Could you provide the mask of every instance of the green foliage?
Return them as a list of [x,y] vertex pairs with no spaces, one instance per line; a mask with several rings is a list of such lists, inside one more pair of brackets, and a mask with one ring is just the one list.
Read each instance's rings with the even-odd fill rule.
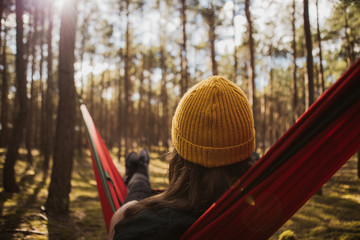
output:
[[325,26],[326,26],[324,39],[329,40],[328,43],[341,44],[340,48],[335,51],[335,58],[337,61],[342,60],[346,60],[346,48],[350,48],[351,54],[355,54],[355,59],[358,59],[360,55],[359,51],[354,49],[359,48],[360,44],[360,20],[358,16],[360,15],[360,6],[359,1],[348,0],[350,1],[343,1],[337,2],[334,6],[332,16],[331,18],[327,19]]

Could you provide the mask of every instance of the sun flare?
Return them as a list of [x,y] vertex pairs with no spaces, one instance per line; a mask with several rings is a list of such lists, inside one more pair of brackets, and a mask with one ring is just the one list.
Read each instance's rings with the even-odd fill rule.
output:
[[69,3],[69,2],[73,0],[53,0],[54,6],[55,9],[59,11],[61,11],[64,5]]

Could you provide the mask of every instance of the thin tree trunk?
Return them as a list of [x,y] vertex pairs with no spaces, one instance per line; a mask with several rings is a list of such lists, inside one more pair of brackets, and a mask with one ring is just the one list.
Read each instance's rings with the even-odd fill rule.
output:
[[266,97],[266,91],[264,87],[264,90],[262,100],[261,107],[262,121],[263,119],[262,126],[262,139],[261,137],[262,143],[262,154],[265,154],[266,148],[266,136],[267,138],[266,129],[266,125],[267,127],[266,121],[267,117],[266,116],[266,108],[267,104]]
[[162,114],[162,115],[161,138],[162,144],[167,150],[169,146],[168,141],[169,136],[168,129],[168,98],[166,86],[167,82],[167,73],[165,49],[166,47],[166,38],[164,29],[161,27],[163,31],[162,30],[163,33],[161,37],[160,62],[162,72],[161,89]]
[[[41,100],[40,104],[41,108],[40,112],[41,112],[39,124],[40,126],[40,154],[44,156],[45,135],[46,132],[45,127],[46,112],[45,103],[45,94],[43,76],[44,51],[43,47],[44,43],[45,22],[45,11],[43,8],[40,13],[40,19],[41,29],[39,39],[40,37],[40,52],[39,73],[40,89],[41,93]],[[43,6],[44,2],[41,2],[41,6]]]
[[152,140],[154,137],[154,124],[152,114],[152,104],[151,106],[152,95],[151,78],[149,77],[146,79],[148,80],[147,105],[146,111],[147,115],[147,119],[146,117],[148,123],[147,126],[147,135],[148,149],[150,152],[152,144]]
[[296,4],[295,0],[293,0],[292,5],[292,41],[293,57],[292,61],[293,81],[293,122],[295,122],[298,118],[298,96],[297,77],[297,69],[296,60],[297,56],[296,41],[296,35],[295,18]]
[[48,2],[48,22],[49,20],[47,35],[47,46],[48,50],[47,63],[47,84],[45,104],[45,122],[44,127],[45,131],[44,136],[44,156],[43,169],[45,176],[49,168],[50,157],[52,153],[53,143],[53,112],[54,105],[53,102],[54,87],[53,74],[53,64],[52,41],[53,19],[53,6],[51,1]]
[[105,140],[106,138],[106,130],[104,117],[105,109],[105,103],[104,99],[103,94],[105,90],[105,75],[106,71],[107,70],[103,71],[101,75],[100,86],[100,92],[99,96],[100,100],[100,106],[98,112],[99,125],[100,135],[104,137]]
[[352,40],[353,38],[353,40],[349,42],[350,46],[350,60],[352,64],[355,63],[355,62],[357,58],[357,54],[354,48],[355,48],[355,43],[354,39],[356,39],[356,36],[354,36],[354,31],[352,27],[350,25],[349,27],[349,34],[351,38]]
[[[2,77],[1,108],[1,124],[2,126],[0,132],[0,147],[6,146],[5,145],[4,133],[6,134],[6,130],[4,131],[4,126],[3,109],[3,105],[7,105],[7,91],[8,85],[7,87],[6,71],[6,35],[7,31],[5,26],[4,31],[4,45],[5,47],[2,48],[2,34],[1,36],[2,30],[2,24],[4,5],[4,0],[0,0],[0,59],[2,62],[3,66]],[[8,127],[6,126],[5,126],[6,129]],[[5,116],[5,120],[6,122],[6,118]],[[5,84],[5,89],[4,87]]]
[[215,33],[215,16],[214,7],[212,3],[211,2],[211,6],[207,13],[208,14],[207,18],[209,29],[209,37],[210,47],[211,57],[212,69],[212,73],[213,75],[217,75],[218,74],[216,58],[215,43],[216,36]]
[[129,135],[130,151],[133,151],[134,147],[134,130],[136,125],[134,123],[134,111],[135,113],[134,106],[133,102],[130,97],[130,108],[129,113],[130,111],[129,118]]
[[350,65],[351,67],[351,50],[350,46],[351,46],[350,42],[350,38],[348,33],[349,27],[348,19],[347,8],[347,3],[343,3],[344,7],[344,11],[345,29],[345,37],[346,41],[345,46],[346,56],[346,60],[349,68]]
[[54,156],[54,162],[52,170],[51,182],[49,188],[49,194],[46,203],[46,207],[47,211],[58,214],[63,214],[68,212],[69,206],[69,195],[71,188],[71,176],[73,164],[74,133],[75,117],[75,96],[74,73],[74,67],[75,57],[74,53],[75,47],[75,40],[77,16],[76,11],[75,0],[64,5],[61,18],[60,36],[59,57],[59,103],[55,143]]
[[[0,0],[0,58],[1,56],[1,52],[2,40],[1,36],[2,28],[2,22],[4,9],[5,7],[4,0]],[[5,35],[4,33],[4,38],[6,38],[6,33]],[[6,20],[5,18],[4,20]],[[4,32],[5,33],[5,29]],[[4,51],[3,53],[5,53]]]
[[103,99],[102,106],[103,110],[101,110],[105,113],[102,117],[103,125],[103,132],[104,132],[103,136],[105,144],[111,149],[111,138],[109,137],[109,133],[108,129],[111,124],[109,124],[109,117],[111,117],[111,115],[108,110],[108,106],[107,101],[106,99],[102,98]]
[[249,98],[249,84],[250,86],[249,82],[248,69],[248,62],[246,61],[244,61],[242,69],[242,76],[243,90],[247,97],[248,96]]
[[23,131],[26,123],[27,107],[26,87],[25,70],[24,52],[23,33],[23,4],[23,0],[16,0],[16,45],[17,49],[16,54],[16,98],[19,104],[19,109],[16,116],[13,130],[12,135],[6,156],[3,172],[3,186],[5,191],[10,192],[16,192],[20,190],[16,182],[15,177],[15,169],[14,169],[16,161],[18,158],[18,149],[23,137]]
[[318,98],[320,90],[320,86],[319,71],[315,65],[314,66],[314,101]]
[[[118,119],[117,124],[118,142],[118,157],[119,161],[120,161],[122,150],[122,143],[123,125],[123,116],[122,89],[122,80],[121,73],[119,73],[118,90]],[[122,50],[120,50],[120,59],[124,58],[123,57]],[[119,68],[120,70],[120,67]]]
[[124,51],[126,51],[124,59],[125,63],[124,76],[125,100],[125,110],[124,127],[125,149],[125,156],[127,155],[132,147],[131,131],[130,131],[131,109],[132,109],[131,104],[131,85],[129,73],[130,63],[130,36],[129,21],[130,23],[129,14],[129,7],[130,1],[126,0],[126,22],[127,20],[126,29],[126,47],[125,45],[126,50]]
[[181,96],[184,95],[188,88],[189,81],[188,78],[188,73],[187,54],[187,45],[186,25],[187,21],[186,14],[187,5],[186,4],[186,0],[181,0],[181,11],[182,31],[182,35],[181,52],[180,57],[181,55],[181,78],[180,82],[181,90]]
[[146,136],[145,137],[144,126],[149,123],[147,121],[146,123],[145,108],[145,102],[144,97],[145,93],[144,86],[144,81],[145,61],[145,57],[143,51],[141,54],[141,63],[139,81],[140,81],[139,90],[139,103],[138,112],[139,110],[138,118],[139,116],[138,123],[138,138],[141,144],[144,144]]
[[[81,35],[82,39],[81,40],[80,57],[81,71],[83,71],[84,58],[86,41],[87,21],[87,19],[86,19],[83,24],[81,28]],[[79,126],[78,139],[78,145],[77,147],[80,158],[82,157],[82,153],[83,143],[82,139],[83,139],[82,120],[81,112],[79,111],[78,110],[79,114],[78,125]],[[80,97],[83,97],[83,92],[84,78],[82,74],[81,76],[81,82],[80,93]]]
[[27,117],[26,134],[26,139],[27,157],[27,161],[30,166],[34,165],[33,164],[31,150],[32,152],[32,143],[34,140],[33,124],[34,100],[35,88],[34,84],[35,78],[34,80],[36,61],[36,57],[37,51],[36,53],[37,37],[37,29],[38,15],[38,11],[37,2],[35,2],[35,6],[34,19],[33,23],[34,29],[32,40],[32,49],[31,56],[32,54],[31,71],[31,79],[30,94],[30,98],[28,102],[28,113]]
[[322,61],[322,45],[321,40],[322,42],[321,35],[319,24],[319,13],[318,0],[316,0],[317,18],[317,35],[319,51],[319,71],[320,69],[319,73],[319,77],[321,85],[321,93],[324,93],[325,89],[324,77],[324,73]]
[[8,129],[8,117],[9,113],[8,109],[9,105],[8,95],[9,91],[8,72],[7,65],[7,52],[6,54],[7,42],[6,36],[7,32],[7,28],[5,26],[4,31],[4,38],[2,52],[2,62],[3,68],[2,75],[1,106],[1,127],[2,125],[1,133],[0,146],[3,147],[7,147],[8,143],[8,135],[9,130]]
[[[95,99],[94,101],[95,90],[94,75],[93,71],[91,71],[90,76],[90,94],[89,99],[90,105],[90,114],[94,116],[95,106]],[[90,64],[93,69],[94,67],[93,60],[94,56],[93,52],[90,57]]]
[[233,56],[234,60],[233,77],[233,82],[236,83],[237,79],[237,73],[238,63],[237,54],[236,37],[235,19],[235,17],[236,11],[235,13],[236,0],[233,0],[233,9],[232,22],[234,33],[233,37],[234,47],[234,51]]
[[306,46],[306,56],[308,84],[308,90],[309,94],[308,99],[308,105],[309,107],[313,104],[314,100],[314,89],[313,68],[313,64],[312,47],[312,43],[310,26],[309,17],[308,0],[304,0],[304,27]]
[[[305,104],[307,108],[311,106],[315,100],[314,93],[313,63],[312,48],[312,42],[310,24],[309,17],[308,0],[304,0],[304,28],[306,45],[306,49],[305,54],[306,52],[307,73],[308,93],[308,104]],[[317,193],[317,194],[322,195],[322,191],[321,187]]]
[[248,39],[249,49],[250,69],[249,75],[250,81],[249,95],[250,105],[251,105],[254,117],[254,121],[255,129],[258,129],[258,115],[256,110],[257,108],[257,101],[255,91],[255,75],[256,77],[255,70],[255,63],[254,46],[253,31],[251,15],[250,8],[250,0],[245,0],[245,12],[248,25]]
[[283,115],[282,106],[281,102],[280,104],[279,92],[277,91],[275,95],[275,97],[276,105],[275,103],[276,108],[276,112],[274,121],[276,126],[275,129],[275,141],[280,138],[281,135],[282,123],[281,119]]
[[[348,67],[350,67],[355,61],[354,53],[352,47],[352,45],[350,41],[349,32],[348,14],[347,11],[347,4],[348,3],[344,2],[344,9],[345,27],[345,33],[346,45],[345,43],[346,58]],[[357,163],[357,175],[359,179],[360,177],[360,149],[357,153],[358,162]]]
[[156,109],[155,130],[155,138],[154,145],[158,146],[160,142],[161,138],[161,134],[160,132],[162,119],[161,116],[161,101],[158,101],[157,105],[156,103]]
[[269,75],[269,95],[268,99],[269,111],[269,122],[268,126],[272,126],[268,128],[268,137],[270,146],[272,146],[274,144],[275,140],[275,128],[276,130],[274,119],[274,109],[275,103],[274,90],[274,86],[273,71],[271,68]]

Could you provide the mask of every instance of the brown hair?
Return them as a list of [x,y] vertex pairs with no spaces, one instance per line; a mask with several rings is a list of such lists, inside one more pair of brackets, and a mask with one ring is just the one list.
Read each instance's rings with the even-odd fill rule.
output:
[[134,216],[146,209],[159,209],[167,207],[186,212],[198,217],[212,205],[220,196],[224,194],[229,187],[252,166],[246,160],[234,164],[221,167],[207,168],[197,164],[188,161],[181,157],[175,149],[166,156],[170,159],[169,168],[169,186],[164,192],[142,200],[130,207],[125,212],[124,217],[127,218]]

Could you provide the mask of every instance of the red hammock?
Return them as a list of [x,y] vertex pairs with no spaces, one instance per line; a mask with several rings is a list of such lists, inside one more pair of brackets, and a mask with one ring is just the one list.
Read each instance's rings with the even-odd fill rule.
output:
[[119,173],[114,165],[110,155],[85,105],[81,103],[80,107],[85,124],[86,129],[87,133],[88,144],[91,151],[93,167],[97,185],[98,192],[107,229],[109,230],[110,221],[113,214],[121,205],[124,201],[127,194],[127,189],[125,184]]
[[[312,106],[275,144],[259,161],[202,216],[193,224],[183,236],[182,239],[268,239],[351,157],[360,147],[360,59],[325,93]],[[84,105],[81,108],[88,131],[88,137],[93,159],[96,178],[106,224],[109,226],[111,215],[122,203],[126,194],[126,188],[111,160],[107,150],[97,131],[93,122]],[[102,163],[103,167],[97,165],[97,161]],[[103,169],[107,173],[100,174]]]

